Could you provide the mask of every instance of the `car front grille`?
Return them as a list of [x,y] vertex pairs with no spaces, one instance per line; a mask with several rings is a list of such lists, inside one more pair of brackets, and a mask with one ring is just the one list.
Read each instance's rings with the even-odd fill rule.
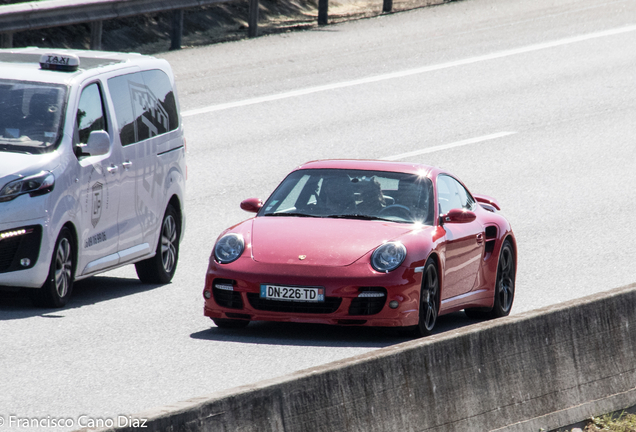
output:
[[39,254],[40,245],[42,234],[42,228],[39,226],[32,226],[8,231],[0,232],[0,273],[4,273],[31,268],[36,264]]
[[240,292],[233,291],[217,288],[216,284],[228,286],[233,286],[233,281],[229,280],[221,279],[215,279],[213,283],[213,296],[215,301],[219,306],[228,308],[237,309],[243,309],[243,301]]
[[272,300],[260,298],[259,293],[247,293],[249,304],[255,309],[259,310],[276,312],[299,313],[329,314],[335,312],[340,306],[342,299],[338,297],[325,297],[325,302],[299,302],[279,300]]
[[387,296],[387,292],[385,288],[379,287],[371,287],[367,288],[360,288],[361,293],[371,293],[384,294],[380,297],[357,297],[352,300],[349,310],[349,315],[373,315],[379,313],[383,308],[386,302]]

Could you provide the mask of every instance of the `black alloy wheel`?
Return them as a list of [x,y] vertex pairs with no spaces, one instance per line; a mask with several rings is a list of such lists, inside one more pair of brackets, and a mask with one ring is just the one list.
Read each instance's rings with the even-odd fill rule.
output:
[[419,313],[419,322],[416,329],[416,335],[420,337],[431,335],[435,326],[439,314],[440,284],[438,274],[437,265],[433,259],[429,258],[426,263],[423,274],[423,278],[421,291]]
[[514,253],[510,241],[506,240],[502,246],[499,257],[494,292],[494,300],[492,309],[469,308],[464,311],[469,318],[483,320],[497,318],[509,315],[513,304],[515,289],[515,270]]
[[502,247],[499,258],[495,288],[495,293],[494,306],[490,316],[493,318],[497,318],[509,315],[513,304],[515,291],[515,265],[513,248],[509,241],[505,241]]

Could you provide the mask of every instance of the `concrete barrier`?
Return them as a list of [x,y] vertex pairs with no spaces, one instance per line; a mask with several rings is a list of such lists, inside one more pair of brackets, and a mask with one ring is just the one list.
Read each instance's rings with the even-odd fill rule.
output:
[[[326,431],[439,431],[531,431],[550,430],[581,421],[589,417],[636,405],[636,283],[629,286],[568,302],[381,349],[359,356],[291,374],[286,376],[186,401],[124,418],[128,426],[101,430],[132,431]],[[129,419],[146,419],[144,429],[133,428]]]

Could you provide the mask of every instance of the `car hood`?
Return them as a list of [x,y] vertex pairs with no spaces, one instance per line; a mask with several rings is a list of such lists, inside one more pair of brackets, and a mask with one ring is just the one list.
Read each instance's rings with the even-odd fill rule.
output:
[[26,176],[35,174],[46,167],[54,157],[53,153],[48,154],[38,155],[27,154],[23,153],[5,152],[0,151],[0,181],[5,183],[20,177],[21,176]]
[[413,225],[378,221],[367,221],[344,219],[287,217],[258,217],[253,219],[251,238],[252,256],[255,261],[272,264],[295,264],[326,266],[345,266],[351,264],[384,242],[393,240],[414,230]]

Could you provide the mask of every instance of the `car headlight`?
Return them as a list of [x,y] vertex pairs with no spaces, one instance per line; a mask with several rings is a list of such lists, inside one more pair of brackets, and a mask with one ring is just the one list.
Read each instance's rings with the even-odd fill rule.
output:
[[407,251],[405,246],[399,242],[388,242],[378,247],[373,253],[371,259],[371,264],[374,269],[380,272],[389,272],[399,267],[406,257]]
[[51,172],[43,171],[39,173],[31,176],[21,178],[8,183],[0,190],[0,202],[9,201],[21,195],[29,193],[31,197],[45,194],[53,190],[55,182],[55,177]]
[[224,236],[218,240],[214,248],[214,254],[215,258],[219,263],[224,264],[231,263],[240,257],[244,249],[244,242],[243,237],[239,234],[232,233]]

